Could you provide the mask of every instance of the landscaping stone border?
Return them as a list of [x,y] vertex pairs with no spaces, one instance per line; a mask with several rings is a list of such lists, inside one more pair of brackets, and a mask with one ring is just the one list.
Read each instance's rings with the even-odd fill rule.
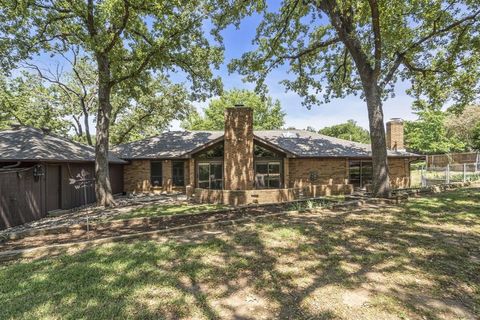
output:
[[[143,217],[108,221],[104,222],[93,221],[88,224],[89,230],[92,230],[106,228],[124,228],[130,226],[148,225],[170,222],[183,219],[189,217],[193,217],[205,215],[222,214],[238,212],[250,209],[273,207],[274,208],[287,207],[296,203],[301,203],[309,201],[327,203],[331,203],[335,202],[334,200],[322,197],[317,198],[303,199],[280,203],[256,204],[243,205],[232,208],[209,210],[193,213],[169,215],[154,217]],[[80,223],[67,226],[57,226],[48,228],[25,230],[9,233],[0,237],[0,243],[10,240],[16,240],[28,237],[66,233],[77,231],[87,231],[87,223]]]

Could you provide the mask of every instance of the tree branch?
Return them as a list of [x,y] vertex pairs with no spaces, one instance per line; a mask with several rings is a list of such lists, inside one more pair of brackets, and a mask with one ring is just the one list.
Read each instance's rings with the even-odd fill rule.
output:
[[433,30],[428,34],[417,41],[413,43],[405,50],[403,52],[407,52],[419,46],[430,39],[443,33],[445,33],[451,30],[465,22],[470,21],[475,21],[478,15],[479,17],[480,13],[480,10],[479,10],[474,13],[461,19],[456,21],[445,27],[441,29],[437,29],[436,25],[434,24]]
[[118,28],[113,37],[111,41],[106,47],[103,51],[104,53],[108,53],[115,45],[126,26],[128,21],[130,12],[129,11],[129,5],[128,1],[124,0],[124,4],[125,8],[121,24]]
[[[432,32],[411,44],[409,47],[401,52],[397,52],[396,57],[392,65],[381,84],[381,87],[384,88],[392,79],[395,73],[399,67],[402,63],[408,68],[412,71],[422,72],[421,70],[428,72],[430,71],[435,72],[440,72],[437,70],[432,70],[424,69],[412,66],[409,62],[405,62],[405,57],[408,52],[416,48],[421,45],[425,42],[437,36],[447,32],[461,25],[465,22],[469,21],[471,25],[480,14],[480,9],[474,13],[461,19],[456,21],[441,29],[437,29],[435,24]],[[461,31],[465,33],[465,30]]]
[[370,10],[371,8],[372,25],[372,29],[374,36],[374,57],[375,61],[374,68],[374,77],[377,78],[380,74],[381,70],[382,48],[382,41],[380,27],[380,15],[378,7],[378,4],[376,0],[369,0]]
[[337,43],[341,40],[340,39],[335,37],[335,38],[330,39],[325,41],[317,42],[311,45],[310,47],[303,50],[294,55],[287,55],[281,56],[278,58],[283,59],[296,60],[303,56],[307,55],[322,48],[324,48],[336,43]]

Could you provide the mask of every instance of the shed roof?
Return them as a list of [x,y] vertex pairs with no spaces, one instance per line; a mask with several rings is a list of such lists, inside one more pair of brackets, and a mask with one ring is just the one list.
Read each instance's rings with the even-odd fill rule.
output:
[[[62,161],[91,162],[95,160],[95,152],[94,148],[50,133],[46,133],[42,130],[30,127],[19,127],[21,128],[0,131],[0,160],[15,161]],[[109,162],[114,163],[127,163],[110,152],[109,158]]]

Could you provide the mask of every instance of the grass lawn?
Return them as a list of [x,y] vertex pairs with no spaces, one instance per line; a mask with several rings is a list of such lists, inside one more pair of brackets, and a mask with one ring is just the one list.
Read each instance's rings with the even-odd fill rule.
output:
[[356,211],[309,213],[267,219],[254,223],[220,229],[216,232],[191,232],[173,235],[157,241],[139,241],[102,245],[77,253],[43,260],[18,262],[0,266],[0,319],[124,319],[332,319],[479,319],[480,312],[480,189],[467,189],[412,200],[401,207],[369,208]]
[[109,220],[127,219],[145,217],[152,217],[169,215],[184,214],[192,214],[207,211],[223,209],[228,208],[228,206],[220,204],[191,204],[186,203],[182,204],[159,204],[149,205],[139,208],[111,217]]

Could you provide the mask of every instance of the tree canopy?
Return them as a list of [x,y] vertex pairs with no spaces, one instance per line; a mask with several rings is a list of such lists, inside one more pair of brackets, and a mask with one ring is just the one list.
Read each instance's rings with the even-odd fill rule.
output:
[[210,101],[209,105],[205,108],[203,116],[196,112],[191,113],[182,124],[182,127],[189,130],[224,130],[224,112],[226,108],[232,107],[237,104],[242,104],[252,108],[254,117],[253,124],[255,130],[270,130],[282,128],[285,122],[284,120],[285,114],[282,110],[279,100],[274,100],[270,97],[263,98],[259,95],[251,91],[234,89],[226,92],[219,97]]
[[465,143],[456,136],[447,134],[447,130],[445,126],[445,121],[447,117],[446,113],[441,110],[430,109],[426,108],[417,112],[418,118],[416,121],[405,121],[405,142],[408,149],[419,153],[426,154],[445,153],[463,151],[465,148]]
[[0,50],[2,54],[1,65],[5,67],[22,60],[29,59],[36,53],[64,54],[75,46],[95,61],[96,65],[95,72],[98,84],[98,105],[96,117],[96,138],[95,181],[97,200],[100,205],[110,205],[114,203],[109,180],[108,159],[110,128],[112,113],[112,89],[128,81],[142,82],[152,69],[165,76],[172,72],[182,71],[190,84],[189,93],[192,98],[201,98],[214,94],[221,89],[221,81],[213,76],[211,67],[218,67],[222,59],[222,47],[209,41],[205,35],[205,23],[210,17],[222,25],[221,17],[215,18],[216,12],[226,7],[206,0],[149,2],[133,0],[79,1],[43,0],[41,1],[17,1],[7,2],[0,11]]
[[463,109],[460,113],[451,113],[446,116],[444,124],[446,128],[446,133],[449,137],[453,136],[458,138],[461,141],[465,143],[466,147],[470,150],[480,150],[480,105],[472,104]]
[[368,130],[365,129],[357,124],[354,120],[350,119],[345,123],[343,123],[323,128],[318,131],[318,133],[347,140],[354,141],[362,143],[370,143],[370,136]]
[[258,7],[260,0],[241,1],[256,5],[263,17],[254,39],[255,49],[246,53],[229,66],[232,71],[236,70],[245,76],[245,80],[257,83],[257,90],[265,89],[264,80],[269,73],[285,63],[293,75],[281,80],[287,90],[292,90],[302,96],[304,105],[310,107],[352,94],[361,94],[366,101],[372,145],[373,175],[373,193],[383,197],[390,193],[382,102],[393,94],[395,85],[398,80],[410,81],[413,85],[409,92],[416,97],[427,97],[432,100],[452,99],[463,105],[478,95],[479,83],[480,5],[479,1],[465,0],[456,1],[420,0],[405,1],[401,0],[338,1],[332,0],[282,0],[278,9],[269,8],[265,5]]
[[23,75],[13,78],[0,77],[0,129],[6,129],[13,124],[17,124],[41,128],[47,128],[61,134],[66,135],[70,127],[69,122],[64,119],[64,111],[61,106],[55,98],[55,92],[50,88],[46,87],[38,76],[25,73]]

